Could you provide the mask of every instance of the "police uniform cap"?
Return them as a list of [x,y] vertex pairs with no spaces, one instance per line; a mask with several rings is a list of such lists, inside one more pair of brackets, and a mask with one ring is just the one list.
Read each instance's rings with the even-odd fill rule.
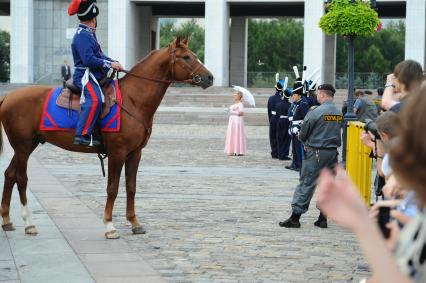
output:
[[336,91],[334,87],[330,84],[321,84],[323,85],[319,85],[317,89],[318,90],[323,90],[330,91],[332,93],[333,97]]

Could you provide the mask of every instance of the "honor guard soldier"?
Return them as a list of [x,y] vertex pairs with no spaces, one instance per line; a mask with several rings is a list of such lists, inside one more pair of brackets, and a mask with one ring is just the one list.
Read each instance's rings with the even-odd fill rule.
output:
[[[338,153],[337,149],[341,146],[341,129],[343,118],[342,112],[336,108],[333,102],[335,90],[333,86],[328,84],[318,86],[317,95],[318,100],[321,105],[310,111],[306,116],[300,130],[299,137],[300,141],[304,143],[306,151],[306,157],[302,164],[302,167],[299,185],[295,189],[292,202],[292,215],[286,220],[279,223],[279,226],[289,228],[300,228],[300,224],[299,220],[302,214],[308,210],[310,201],[314,193],[318,176],[320,172],[323,168],[332,168],[337,164],[338,158]],[[321,228],[327,228],[327,218],[320,211],[320,215],[314,225]]]
[[290,104],[289,99],[291,95],[291,88],[287,88],[281,92],[281,101],[276,105],[277,119],[278,119],[277,126],[277,141],[278,155],[278,159],[283,160],[292,160],[289,156],[289,149],[291,141],[291,137],[289,133],[289,128],[290,124],[288,114],[290,108]]
[[97,17],[100,13],[95,0],[73,0],[68,9],[69,16],[77,15],[80,22],[75,34],[71,45],[75,68],[73,79],[73,84],[81,90],[81,113],[80,113],[74,140],[74,144],[81,145],[99,145],[99,141],[92,139],[92,133],[96,122],[104,101],[104,97],[100,86],[98,82],[105,77],[110,69],[120,70],[123,69],[120,63],[106,56],[102,51],[96,37]]
[[285,168],[296,171],[300,171],[302,165],[302,161],[304,156],[304,151],[303,146],[298,138],[299,131],[305,117],[309,109],[309,106],[305,98],[303,98],[303,86],[299,77],[295,82],[292,94],[293,100],[294,105],[292,109],[293,111],[292,120],[290,128],[293,156],[293,161],[291,166],[285,166]]
[[275,90],[276,90],[274,95],[269,97],[268,102],[267,108],[269,121],[269,137],[271,149],[271,157],[275,159],[279,158],[278,157],[277,131],[277,125],[278,121],[276,105],[281,101],[281,94],[283,90],[283,86],[284,82],[283,80],[278,80],[275,86]]
[[317,106],[319,106],[320,105],[317,99],[316,90],[316,83],[313,85],[312,86],[313,82],[311,81],[310,80],[308,84],[307,97],[308,103],[310,107]]

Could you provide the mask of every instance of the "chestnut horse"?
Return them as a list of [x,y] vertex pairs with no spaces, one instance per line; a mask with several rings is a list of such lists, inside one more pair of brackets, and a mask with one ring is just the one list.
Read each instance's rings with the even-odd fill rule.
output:
[[[107,199],[103,219],[106,226],[106,231],[105,235],[107,239],[120,238],[112,223],[112,213],[115,200],[117,196],[121,171],[125,164],[126,188],[127,197],[126,218],[131,224],[133,234],[144,234],[145,230],[136,218],[135,209],[136,176],[143,149],[150,137],[153,117],[164,96],[167,89],[172,82],[187,82],[200,86],[204,89],[210,87],[213,83],[213,76],[188,47],[188,39],[176,38],[169,46],[152,52],[130,70],[126,76],[119,80],[122,96],[121,127],[119,133],[101,133],[109,159],[108,168]],[[41,141],[45,141],[69,151],[88,153],[98,153],[97,148],[74,145],[73,140],[74,134],[69,132],[62,132],[40,131],[40,124],[44,102],[52,87],[40,86],[32,86],[19,89],[0,99],[0,119],[14,152],[14,156],[5,172],[5,177],[1,208],[4,230],[14,230],[14,226],[10,221],[9,212],[12,190],[15,183],[17,183],[22,209],[22,217],[25,223],[25,234],[38,234],[37,229],[32,223],[27,204],[26,190],[27,186],[27,163],[30,155]],[[0,146],[3,145],[0,127]]]

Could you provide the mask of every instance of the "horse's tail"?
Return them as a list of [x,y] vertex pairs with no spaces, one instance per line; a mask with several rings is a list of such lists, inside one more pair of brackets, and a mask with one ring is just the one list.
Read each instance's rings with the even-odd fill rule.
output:
[[[3,151],[3,145],[2,128],[2,118],[0,114],[0,155]],[[2,103],[3,103],[6,96],[2,96],[4,97],[0,97],[0,108],[1,110]]]

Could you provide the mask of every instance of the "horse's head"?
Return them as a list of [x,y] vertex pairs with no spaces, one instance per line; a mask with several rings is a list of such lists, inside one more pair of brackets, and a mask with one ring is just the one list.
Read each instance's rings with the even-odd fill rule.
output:
[[173,80],[180,81],[191,81],[191,85],[192,84],[200,86],[205,89],[212,86],[214,78],[211,73],[198,58],[188,47],[188,38],[183,38],[177,37],[169,46],[169,51],[172,58],[171,63],[172,64],[171,68],[172,76]]

